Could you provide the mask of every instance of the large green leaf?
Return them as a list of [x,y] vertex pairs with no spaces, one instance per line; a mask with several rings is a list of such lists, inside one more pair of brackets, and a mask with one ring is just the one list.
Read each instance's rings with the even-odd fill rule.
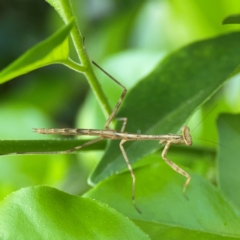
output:
[[12,63],[0,72],[0,83],[3,83],[16,77],[22,75],[39,68],[47,65],[60,62],[68,59],[69,53],[68,36],[73,25],[73,19],[71,22],[63,27],[55,33],[52,36],[33,47]]
[[240,183],[240,150],[239,144],[240,138],[240,128],[239,124],[240,120],[240,115],[227,114],[223,114],[219,116],[217,123],[219,134],[219,143],[222,145],[219,145],[219,150],[217,163],[218,169],[218,175],[219,185],[221,189],[234,203],[240,207],[240,193],[239,189]]
[[240,22],[240,14],[234,14],[236,15],[231,15],[225,18],[222,23],[225,24],[239,24]]
[[[159,134],[176,133],[191,115],[200,105],[211,97],[224,83],[238,66],[240,61],[240,33],[236,32],[191,44],[173,53],[164,59],[156,68],[152,73],[136,85],[128,94],[117,117],[128,117],[128,122],[126,128],[126,132],[140,132],[146,134]],[[118,141],[112,141],[103,158],[91,176],[91,182],[95,183],[122,169],[126,168],[126,164],[124,161],[120,150]],[[133,141],[125,143],[125,148],[131,163],[136,161],[159,148],[159,143],[156,141]],[[119,123],[117,129],[121,128]]]
[[130,218],[153,239],[177,239],[191,240],[194,239],[215,240],[224,239],[240,239],[240,231],[239,227],[240,217],[240,211],[228,201],[220,191],[202,178],[187,170],[191,174],[192,180],[183,195],[183,185],[186,179],[182,176],[174,171],[165,163],[161,159],[160,155],[153,155],[145,158],[142,167],[135,168],[136,182],[136,203],[142,214],[138,213],[133,206],[131,199],[131,177],[129,172],[115,176],[98,184],[84,196],[91,197],[109,205]]
[[95,200],[74,196],[49,187],[34,187],[20,190],[9,195],[0,205],[0,233],[1,239],[49,239],[98,239],[149,239],[147,235],[144,233],[127,218],[103,204]]

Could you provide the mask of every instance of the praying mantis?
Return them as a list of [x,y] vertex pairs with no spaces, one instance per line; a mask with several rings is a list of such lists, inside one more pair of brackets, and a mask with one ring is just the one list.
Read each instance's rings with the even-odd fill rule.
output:
[[104,139],[120,140],[119,146],[132,178],[132,201],[135,208],[140,214],[141,212],[136,204],[135,198],[135,194],[136,178],[128,157],[126,152],[124,148],[124,143],[129,141],[154,140],[158,140],[160,144],[165,144],[161,154],[162,158],[173,170],[182,175],[187,179],[183,187],[183,191],[184,193],[191,180],[191,176],[185,171],[176,164],[167,158],[167,154],[169,149],[171,145],[176,144],[184,144],[187,146],[192,146],[192,138],[190,134],[190,130],[187,126],[183,126],[181,135],[174,134],[158,135],[150,135],[134,133],[126,133],[125,128],[128,120],[126,117],[116,119],[123,122],[120,132],[109,128],[110,124],[115,117],[118,110],[122,103],[127,92],[126,87],[119,82],[96,63],[97,62],[92,61],[93,64],[107,75],[111,79],[123,89],[123,91],[115,107],[110,115],[107,120],[104,126],[104,130],[94,129],[87,129],[69,128],[57,129],[37,128],[33,128],[34,132],[41,134],[71,135],[83,135],[98,136],[98,138],[89,141],[79,146],[63,151],[36,152],[22,152],[16,154],[67,154],[76,151],[100,141]]

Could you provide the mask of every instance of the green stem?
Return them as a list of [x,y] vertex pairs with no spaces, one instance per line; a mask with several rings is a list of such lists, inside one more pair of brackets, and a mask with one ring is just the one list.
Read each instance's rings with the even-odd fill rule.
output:
[[75,71],[83,73],[85,75],[89,82],[95,95],[101,104],[102,108],[105,110],[106,116],[107,118],[111,113],[111,109],[109,106],[108,101],[103,91],[102,90],[101,86],[96,79],[95,75],[93,72],[92,67],[90,72],[89,69],[75,62],[69,58],[68,60],[61,61],[60,63],[70,68]]
[[[76,21],[71,31],[71,37],[77,53],[78,57],[81,62],[81,65],[75,66],[78,65],[71,60],[67,61],[68,62],[67,64],[63,63],[73,69],[84,73],[89,82],[90,85],[103,111],[105,116],[108,117],[111,113],[112,111],[109,103],[94,73],[91,62],[88,56],[83,43],[83,38],[81,33],[77,26]],[[59,0],[61,1],[62,9],[62,16],[65,23],[69,23],[73,17],[74,16],[71,7],[69,0]]]
[[[63,139],[61,140],[0,140],[0,158],[4,156],[4,155],[17,154],[19,155],[24,154],[31,152],[31,155],[38,154],[44,154],[44,152],[61,151],[63,151],[74,148],[74,147],[79,146],[87,142],[86,140],[79,140],[75,139],[67,140],[67,141]],[[106,145],[106,141],[102,141],[85,148],[81,149],[81,151],[101,150],[105,149]],[[76,153],[78,152],[73,152]]]
[[73,70],[80,73],[85,73],[88,69],[85,67],[76,62],[69,58],[70,59],[60,61],[59,63],[64,65]]

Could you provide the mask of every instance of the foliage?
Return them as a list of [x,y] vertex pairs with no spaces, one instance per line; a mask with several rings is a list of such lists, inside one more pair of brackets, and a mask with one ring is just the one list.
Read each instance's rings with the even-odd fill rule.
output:
[[[46,183],[46,179],[53,175],[55,176],[49,185],[56,186],[56,182],[63,178],[66,173],[64,168],[75,169],[75,164],[70,165],[69,160],[75,161],[78,154],[71,154],[68,160],[65,156],[55,156],[55,160],[48,158],[50,156],[34,155],[32,159],[25,155],[20,155],[23,165],[19,165],[19,169],[29,168],[27,171],[32,172],[33,160],[41,162],[42,180],[37,183],[28,181],[19,174],[16,178],[27,182],[26,187],[10,194],[0,204],[0,235],[5,239],[39,238],[50,239],[62,238],[67,239],[160,239],[183,239],[240,239],[239,225],[240,217],[238,189],[240,185],[238,155],[239,115],[224,114],[219,117],[218,122],[219,142],[216,169],[212,161],[217,152],[207,147],[177,148],[171,147],[168,156],[190,174],[192,178],[186,192],[182,193],[183,185],[186,179],[172,170],[168,165],[160,161],[159,142],[130,142],[125,144],[126,151],[133,166],[137,181],[136,190],[136,202],[143,214],[139,214],[134,208],[131,199],[131,189],[132,181],[120,151],[118,142],[112,142],[107,146],[104,156],[90,176],[89,182],[97,185],[80,196],[68,194],[69,189],[58,190],[54,187],[34,186]],[[236,77],[239,71],[240,41],[239,31],[220,35],[191,43],[170,53],[151,70],[143,74],[143,78],[132,85],[118,114],[119,117],[128,116],[127,131],[155,134],[177,133],[195,111],[215,94],[230,77]],[[52,64],[62,64],[78,73],[85,75],[105,115],[110,115],[113,100],[109,101],[96,77],[84,45],[84,41],[68,0],[48,0],[66,24],[50,37],[30,49],[0,73],[0,82],[4,83],[38,68]],[[66,150],[87,141],[73,139],[43,140],[18,140],[0,140],[1,154]],[[95,109],[89,94],[79,121],[84,121],[82,116],[90,114]],[[129,26],[129,20],[142,4],[130,7],[129,14],[121,23],[124,30]],[[70,35],[75,50],[78,61],[74,61],[69,52],[69,39]],[[89,148],[90,151],[105,148],[105,144],[99,143]],[[89,155],[81,154],[81,161],[89,162]],[[4,161],[12,162],[18,156],[11,156]],[[232,23],[237,20],[226,18],[225,23]],[[50,106],[55,99],[46,99]],[[153,61],[154,55],[149,56],[149,62]],[[70,178],[71,185],[77,179]],[[47,98],[42,93],[40,99]],[[119,122],[115,129],[121,128]],[[48,80],[43,85],[48,86]],[[96,119],[99,115],[92,115]],[[5,156],[1,156],[2,163]],[[62,165],[55,163],[61,161]],[[90,125],[90,121],[84,120]],[[52,167],[48,167],[51,161]]]

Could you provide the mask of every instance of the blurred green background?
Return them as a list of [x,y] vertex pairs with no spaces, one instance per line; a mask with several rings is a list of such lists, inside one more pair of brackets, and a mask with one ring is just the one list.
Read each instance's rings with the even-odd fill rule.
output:
[[[72,1],[74,11],[81,32],[84,37],[89,56],[129,89],[138,81],[149,73],[165,55],[189,43],[240,29],[238,25],[220,25],[225,16],[240,12],[240,2],[236,0],[204,0],[200,1],[192,0],[165,0],[139,1],[89,0],[87,1]],[[62,127],[103,128],[105,119],[91,92],[84,76],[76,73],[60,65],[52,65],[19,77],[0,86],[0,139],[44,139],[48,138],[57,139],[57,137],[32,133],[31,128],[42,127],[60,128]],[[78,154],[64,155],[0,156],[0,198],[4,197],[11,192],[24,187],[42,184],[53,186],[73,194],[80,194],[87,190],[87,176],[101,156],[102,152],[92,153],[85,151]],[[49,36],[64,24],[59,16],[49,4],[42,0],[33,1],[27,0],[0,0],[0,69],[4,68],[28,49]],[[193,129],[210,110],[217,104],[217,106],[207,119],[202,122],[192,135],[218,143],[215,121],[219,112],[240,112],[239,79],[235,78],[230,81],[208,102],[195,114],[188,124]],[[121,93],[121,89],[96,69],[96,72],[113,108]],[[217,144],[194,140],[194,147],[203,147],[210,149],[204,157],[214,166]],[[177,150],[171,153],[174,159],[179,155]],[[195,160],[196,169],[200,168]],[[199,156],[191,156],[197,160]],[[74,51],[71,56],[75,59]],[[161,102],[158,109],[161,111]]]

